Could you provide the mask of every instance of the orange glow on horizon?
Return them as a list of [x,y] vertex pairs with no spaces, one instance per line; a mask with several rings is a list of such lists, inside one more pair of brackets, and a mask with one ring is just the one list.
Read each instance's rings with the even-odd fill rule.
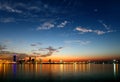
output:
[[53,56],[43,57],[38,57],[36,58],[37,60],[42,59],[43,62],[48,62],[49,59],[51,59],[51,62],[60,62],[60,60],[64,61],[65,62],[73,62],[82,61],[95,60],[107,60],[120,59],[120,57],[118,56],[113,56],[115,57],[109,56],[103,56],[99,57],[101,56],[97,57],[98,56],[94,57],[93,56],[89,57],[91,56],[86,57],[88,56],[82,57],[84,56],[79,57],[75,56],[63,56],[51,55]]

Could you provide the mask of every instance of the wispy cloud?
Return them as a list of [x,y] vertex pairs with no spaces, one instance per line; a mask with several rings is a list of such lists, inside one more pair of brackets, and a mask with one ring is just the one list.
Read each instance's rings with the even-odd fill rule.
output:
[[41,55],[41,57],[45,57],[50,56],[55,52],[60,52],[58,51],[64,47],[54,48],[50,46],[49,47],[44,49],[48,50],[48,53],[44,55]]
[[[37,50],[35,50],[34,49],[33,54],[37,55],[41,57],[45,57],[50,56],[55,52],[60,52],[58,51],[64,47],[54,48],[51,46],[50,46],[46,48],[41,48]],[[41,51],[45,53],[46,54],[42,54]]]
[[36,29],[39,30],[47,30],[52,28],[56,26],[54,24],[49,22],[46,22],[44,23]]
[[0,22],[5,23],[15,22],[15,19],[13,18],[0,18]]
[[106,32],[99,30],[95,30],[89,29],[79,26],[75,28],[75,30],[80,32],[83,33],[89,33],[89,32],[98,34],[99,35],[105,34]]
[[56,20],[54,20],[52,21],[45,22],[38,27],[37,26],[37,30],[48,30],[52,28],[58,28],[56,27],[61,28],[65,27],[68,22],[68,21],[65,20],[65,21],[59,24],[58,25]]
[[109,30],[111,28],[101,20],[98,20],[98,22],[102,24],[105,28],[107,30]]
[[38,46],[35,44],[31,44],[31,46]]
[[117,31],[111,29],[110,26],[111,25],[108,25],[101,20],[98,20],[99,23],[103,25],[102,26],[106,29],[106,33],[115,32]]
[[0,10],[4,10],[8,12],[18,13],[22,13],[22,11],[18,9],[14,8],[12,7],[14,6],[10,6],[10,5],[6,3],[4,4],[0,4]]
[[[39,16],[40,13],[44,14],[44,18],[46,14],[45,11],[47,12],[46,9],[48,7],[43,5],[45,4],[40,2],[42,1],[37,1],[36,4],[31,4],[31,2],[29,2],[26,4],[21,1],[17,2],[15,2],[11,3],[11,1],[7,2],[9,1],[3,1],[5,2],[0,1],[0,11],[4,12],[6,14],[10,14],[7,16],[9,16],[13,15],[8,13],[13,13],[18,17],[20,17],[20,21],[23,21],[30,20],[26,22],[34,21],[33,20],[34,18],[35,20],[37,16],[37,20],[38,18],[40,15]],[[2,14],[0,14],[3,18],[5,18],[3,14],[3,17]],[[33,13],[34,10],[35,13]],[[30,19],[31,17],[31,21]],[[40,3],[37,3],[38,2]],[[24,19],[25,18],[27,19]],[[19,19],[18,20],[19,22]]]
[[99,35],[105,34],[106,32],[99,30],[95,30],[91,31]]
[[84,41],[80,40],[66,40],[68,41],[63,41],[68,44],[72,44],[76,43],[82,45],[86,45],[92,42],[88,41]]
[[[19,21],[22,22],[20,21],[25,22],[39,22],[43,21],[45,22],[44,20],[48,21],[49,20],[53,19],[56,20],[56,16],[53,17],[53,13],[55,15],[59,13],[59,14],[62,13],[63,13],[63,11],[59,12],[61,9],[60,7],[54,7],[49,4],[45,3],[44,3],[40,0],[38,1],[33,2],[33,3],[32,5],[30,0],[28,3],[24,3],[23,1],[0,1],[0,12],[2,11],[3,13],[8,14],[9,17],[15,17],[16,21],[19,22]],[[68,21],[65,21],[58,26],[60,27],[64,27],[67,22]],[[0,14],[1,17],[5,18],[6,16],[7,15]],[[13,16],[13,12],[15,15],[16,16]],[[52,18],[51,17],[52,15]]]
[[36,12],[42,11],[42,9],[36,6],[33,6],[26,8],[31,11],[38,11]]
[[77,29],[75,30],[82,32],[92,32],[92,30],[90,29],[83,28],[80,26],[79,26],[75,28]]
[[37,43],[33,43],[29,45],[31,46],[35,46],[42,45],[42,43],[38,42]]
[[68,22],[69,21],[65,21],[60,24],[56,26],[62,28],[65,27]]

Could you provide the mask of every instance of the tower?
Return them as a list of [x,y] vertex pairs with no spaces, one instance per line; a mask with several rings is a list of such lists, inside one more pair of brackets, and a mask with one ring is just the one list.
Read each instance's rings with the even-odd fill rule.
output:
[[16,56],[15,54],[13,57],[13,61],[16,62],[17,61]]
[[31,61],[31,57],[29,57],[29,63]]
[[49,59],[48,62],[51,63],[51,59]]

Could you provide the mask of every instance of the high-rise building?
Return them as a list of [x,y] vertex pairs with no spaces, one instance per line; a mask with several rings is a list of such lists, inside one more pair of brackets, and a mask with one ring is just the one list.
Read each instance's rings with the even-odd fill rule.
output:
[[31,57],[29,57],[29,63],[31,61]]
[[35,61],[35,59],[30,60],[32,61],[33,64]]
[[13,57],[13,61],[16,62],[17,60],[17,58],[15,54]]
[[49,59],[48,62],[51,63],[51,59]]

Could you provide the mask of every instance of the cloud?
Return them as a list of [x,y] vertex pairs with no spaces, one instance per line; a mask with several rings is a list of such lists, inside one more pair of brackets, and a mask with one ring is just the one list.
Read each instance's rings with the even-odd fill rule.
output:
[[[25,7],[28,11],[33,12],[43,12],[44,7],[32,6],[28,6],[30,7]],[[37,14],[36,13],[36,15],[37,15]]]
[[48,53],[43,55],[39,55],[42,57],[45,57],[50,56],[55,52],[58,50],[50,46],[49,47],[44,49],[48,50]]
[[98,30],[93,30],[93,32],[99,35],[105,34],[106,32]]
[[65,21],[60,24],[56,26],[62,28],[65,27],[68,22],[69,21]]
[[53,52],[57,50],[57,49],[54,48],[50,46],[47,48],[45,48],[51,52]]
[[110,25],[105,24],[102,20],[98,20],[99,23],[103,25],[102,26],[106,29],[106,33],[116,32],[116,30],[112,30],[110,27]]
[[[26,3],[25,2],[20,0],[21,1],[0,1],[0,12],[4,12],[3,13],[3,14],[1,13],[0,16],[4,18],[6,17],[6,15],[10,17],[15,17],[16,22],[41,22],[41,21],[43,22],[51,20],[57,20],[57,17],[55,16],[53,16],[53,14],[56,15],[62,13],[63,15],[63,9],[62,11],[61,7],[54,7],[47,3],[42,2],[44,1],[39,0],[34,2],[32,1],[30,1]],[[67,21],[66,21],[59,26],[61,27],[65,26],[64,25]],[[13,15],[14,13],[14,16]]]
[[102,20],[98,20],[99,22],[100,23],[104,26],[106,30],[109,30],[110,29],[108,25],[103,22]]
[[6,3],[2,4],[0,2],[0,10],[4,10],[8,12],[18,13],[22,13],[22,11],[15,8],[12,7],[14,6],[10,6],[10,5]]
[[44,23],[40,26],[36,29],[38,30],[48,30],[54,27],[55,27],[55,25],[49,22],[46,22]]
[[80,26],[75,28],[77,29],[75,30],[82,32],[92,32],[92,30],[90,29],[83,28]]
[[46,51],[46,49],[44,48],[41,48],[37,50],[41,51]]
[[101,35],[106,33],[106,32],[99,30],[97,30],[87,29],[80,26],[79,26],[75,28],[75,30],[80,32],[83,33],[87,33],[91,32],[92,33],[96,33],[97,35]]
[[31,46],[38,46],[35,44],[31,44]]
[[[15,2],[15,1],[11,3],[10,1],[1,2],[0,0],[0,10],[1,10],[14,13],[19,13],[26,16],[29,14],[31,14],[31,16],[34,15],[39,15],[37,13],[33,13],[33,11],[36,12],[43,13],[43,15],[44,15],[48,14],[45,12],[47,12],[50,14],[48,15],[52,15],[49,13],[58,13],[59,12],[58,8],[55,8],[50,5],[46,4],[41,1],[31,2],[30,0],[27,4],[22,1]],[[31,4],[32,3],[34,4]]]
[[37,42],[38,45],[42,45],[42,43],[41,42]]
[[62,49],[64,47],[60,47],[57,49]]
[[48,30],[55,27],[61,28],[65,27],[68,22],[69,21],[65,21],[58,25],[56,22],[58,22],[56,20],[52,20],[48,22],[45,22],[38,27],[37,26],[37,30]]
[[2,23],[6,23],[15,22],[15,19],[13,18],[0,18],[0,22]]
[[5,6],[5,9],[9,11],[8,12],[21,13],[22,13],[22,11],[17,9],[15,9],[9,6]]
[[92,42],[88,41],[84,41],[80,40],[68,40],[66,41],[65,42],[65,43],[70,44],[77,43],[81,45],[86,45]]
[[37,43],[33,43],[29,45],[31,46],[35,46],[42,45],[42,43],[38,42]]
[[59,49],[62,49],[63,47],[56,48],[56,49],[50,46],[47,48],[45,49],[48,50],[48,53],[44,55],[41,55],[41,57],[45,57],[50,56],[55,52],[59,52]]
[[[50,56],[55,52],[60,52],[58,51],[64,47],[54,48],[51,46],[50,46],[46,48],[41,48],[36,51],[33,51],[33,54],[37,55],[41,57],[45,57]],[[40,52],[43,52],[47,54],[43,54]]]

